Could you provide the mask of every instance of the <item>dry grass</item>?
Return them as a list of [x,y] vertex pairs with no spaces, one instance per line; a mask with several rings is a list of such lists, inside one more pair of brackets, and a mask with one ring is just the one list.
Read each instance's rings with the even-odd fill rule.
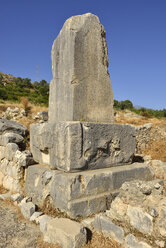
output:
[[48,215],[55,218],[58,217],[67,218],[67,215],[66,214],[59,211],[54,208],[50,202],[49,198],[47,197],[44,202],[42,208],[38,209]]
[[113,241],[109,238],[104,237],[103,235],[96,232],[93,232],[92,235],[92,239],[82,248],[119,248],[121,247],[117,242]]
[[132,117],[130,118],[126,118],[123,116],[122,116],[116,120],[115,119],[115,123],[120,124],[129,124],[137,126],[142,125],[149,123],[151,123],[155,126],[160,125],[166,125],[166,118],[156,119],[158,118],[136,118]]
[[166,162],[166,141],[162,140],[164,141],[154,141],[150,142],[147,148],[144,152],[144,154],[149,155],[151,156],[153,160],[160,160],[164,162]]
[[24,110],[25,110],[26,115],[27,117],[29,112],[30,114],[31,108],[29,105],[29,102],[27,97],[22,97],[21,99],[21,103]]
[[130,116],[132,117],[125,117],[123,112],[119,112],[118,114],[118,118],[116,119],[115,117],[115,123],[120,124],[129,124],[137,126],[142,125],[149,123],[152,123],[154,127],[155,126],[162,125],[166,125],[166,118],[156,119],[158,118],[148,118],[142,117],[138,118],[134,117]]
[[43,241],[42,238],[40,238],[37,243],[37,244],[36,248],[61,248],[59,245],[51,244],[48,243]]
[[4,188],[4,187],[0,185],[0,194],[4,194],[8,192],[8,190]]

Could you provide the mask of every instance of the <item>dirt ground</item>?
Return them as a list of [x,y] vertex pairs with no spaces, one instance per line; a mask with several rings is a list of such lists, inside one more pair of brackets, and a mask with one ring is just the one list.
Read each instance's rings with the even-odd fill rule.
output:
[[36,248],[38,240],[41,236],[39,228],[34,224],[26,222],[27,221],[22,221],[18,218],[18,214],[16,210],[12,205],[7,202],[0,201],[0,218],[1,222],[0,229],[0,247],[3,248]]
[[[22,217],[17,207],[13,206],[13,204],[9,201],[4,201],[0,200],[0,218],[1,222],[0,229],[0,248],[61,248],[60,246],[51,244],[44,242],[43,243],[43,238],[38,226],[37,225],[26,220]],[[93,233],[92,237],[89,237],[89,241],[88,242],[83,248],[120,248],[120,246],[108,238],[106,238],[102,235],[97,233]]]

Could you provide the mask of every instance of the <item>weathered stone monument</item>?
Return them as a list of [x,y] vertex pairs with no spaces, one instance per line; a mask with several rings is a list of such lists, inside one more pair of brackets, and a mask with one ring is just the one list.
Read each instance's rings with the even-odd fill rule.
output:
[[113,95],[108,70],[108,61],[107,48],[104,29],[95,15],[89,14],[71,17],[65,23],[57,38],[54,42],[52,50],[52,65],[53,79],[50,85],[49,110],[49,122],[44,124],[32,125],[30,135],[31,149],[34,159],[41,164],[32,166],[27,169],[25,189],[27,195],[30,195],[39,206],[43,204],[44,200],[48,197],[55,208],[65,212],[72,218],[76,218],[80,216],[85,217],[105,210],[109,208],[115,190],[119,189],[124,182],[134,179],[151,180],[153,177],[152,173],[147,164],[132,163],[135,147],[135,131],[134,127],[127,125],[121,125],[113,124]]
[[97,16],[87,13],[89,14],[75,16],[67,20],[54,43],[52,49],[52,67],[53,79],[50,85],[49,112],[49,122],[70,121],[106,122],[113,123],[113,95],[108,69],[108,60],[106,40],[104,27],[101,25]]

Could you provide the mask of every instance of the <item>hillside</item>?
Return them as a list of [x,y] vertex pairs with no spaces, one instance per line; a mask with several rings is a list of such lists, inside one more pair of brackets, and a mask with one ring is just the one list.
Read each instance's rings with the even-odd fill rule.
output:
[[20,102],[22,97],[27,97],[29,102],[36,104],[45,105],[43,106],[48,106],[49,85],[44,79],[39,82],[31,82],[31,79],[27,78],[15,77],[11,75],[0,72],[0,100],[2,104],[4,101],[19,102]]

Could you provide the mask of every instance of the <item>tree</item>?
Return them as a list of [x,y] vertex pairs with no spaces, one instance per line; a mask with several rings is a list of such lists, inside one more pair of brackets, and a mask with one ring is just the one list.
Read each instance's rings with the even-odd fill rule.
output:
[[118,109],[120,108],[120,102],[116,100],[114,100],[114,107]]
[[47,85],[47,81],[45,80],[41,80],[40,83],[41,88],[42,87],[46,87]]
[[129,110],[133,109],[133,105],[131,101],[129,100],[124,100],[126,101],[121,101],[120,103],[120,107],[122,110],[127,109],[131,109]]
[[7,100],[8,98],[8,97],[7,93],[5,89],[1,89],[0,87],[0,99]]
[[28,88],[32,88],[31,79],[27,78],[23,78],[22,81],[22,82],[24,86],[24,87]]

